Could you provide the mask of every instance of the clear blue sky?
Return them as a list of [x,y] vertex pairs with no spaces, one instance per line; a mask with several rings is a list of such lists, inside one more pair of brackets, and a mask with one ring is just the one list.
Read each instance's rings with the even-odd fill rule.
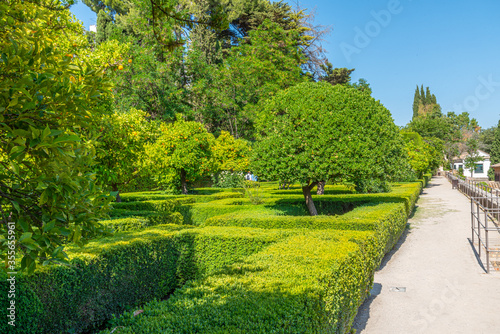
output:
[[[371,85],[374,97],[379,100],[390,110],[397,125],[404,125],[411,120],[413,98],[416,84],[429,86],[445,112],[452,111],[458,112],[467,111],[484,129],[496,125],[500,117],[500,0],[463,0],[447,1],[425,0],[300,0],[301,7],[316,10],[316,23],[332,26],[332,31],[323,45],[329,59],[335,67],[355,68],[352,79],[365,78]],[[71,8],[77,18],[83,21],[87,29],[90,24],[95,24],[96,16],[82,2]],[[289,4],[295,4],[295,0],[289,0]]]

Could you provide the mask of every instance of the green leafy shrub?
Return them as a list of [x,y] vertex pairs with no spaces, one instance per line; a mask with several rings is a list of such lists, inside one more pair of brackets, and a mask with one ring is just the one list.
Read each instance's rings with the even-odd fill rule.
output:
[[237,188],[243,186],[244,178],[244,173],[242,172],[222,171],[212,175],[213,186],[219,188]]
[[[7,323],[12,319],[7,318],[8,313],[7,308],[11,306],[8,292],[10,289],[10,283],[8,282],[6,273],[2,270],[0,273],[0,303],[2,319],[0,323],[0,333],[24,334],[29,333],[37,333],[40,322],[40,316],[43,312],[43,305],[39,299],[29,286],[18,283],[25,280],[26,276],[22,273],[18,273],[15,277],[16,282],[15,287],[15,309],[16,307],[14,324],[17,326],[12,326]],[[19,326],[19,324],[23,324],[23,326]]]
[[252,204],[257,205],[262,204],[264,201],[264,196],[265,196],[261,188],[260,189],[260,184],[259,182],[251,181],[244,181],[243,185],[245,190],[245,194],[248,198]]
[[266,179],[273,180],[295,180],[302,185],[303,194],[311,215],[317,214],[310,191],[321,181],[339,181],[355,182],[374,179],[384,181],[401,169],[406,161],[402,137],[389,112],[381,103],[369,95],[343,85],[333,85],[323,82],[315,83],[305,82],[277,93],[275,97],[266,101],[256,120],[257,140],[253,152],[253,167],[257,174]]
[[[348,232],[322,231],[293,235],[279,243],[274,244],[240,262],[235,263],[222,272],[202,280],[191,281],[165,301],[155,301],[147,304],[142,314],[134,318],[132,312],[127,312],[113,323],[113,327],[119,326],[114,333],[193,333],[197,332],[212,333],[347,333],[359,307],[369,290],[376,265],[376,251],[372,232]],[[112,332],[108,330],[102,334]]]
[[426,187],[429,183],[432,177],[432,174],[428,173],[429,174],[424,174],[423,177],[423,187]]
[[119,233],[113,237],[101,239],[90,243],[82,249],[73,248],[68,251],[72,258],[70,266],[59,266],[47,267],[30,277],[21,276],[16,286],[21,292],[26,291],[18,305],[17,314],[24,315],[17,320],[16,327],[19,333],[78,333],[96,330],[114,315],[157,298],[164,298],[187,281],[205,276],[224,269],[228,265],[258,251],[291,234],[285,231],[266,231],[254,229],[210,227],[206,229],[175,231],[186,227],[175,225],[162,225],[133,233]]
[[363,179],[365,180],[360,180],[355,182],[355,188],[358,193],[385,193],[390,192],[390,186],[388,182],[384,180],[372,179]]
[[[122,218],[107,220],[100,221],[101,224],[110,230],[115,232],[128,231],[135,231],[143,229],[151,226],[163,224],[183,224],[183,216],[178,212],[173,212],[166,214],[164,214],[152,211],[146,211],[147,214],[141,217],[140,215],[136,216],[131,216],[126,218]],[[129,211],[132,213],[137,213],[137,211]],[[144,211],[139,211],[139,213],[144,213]]]

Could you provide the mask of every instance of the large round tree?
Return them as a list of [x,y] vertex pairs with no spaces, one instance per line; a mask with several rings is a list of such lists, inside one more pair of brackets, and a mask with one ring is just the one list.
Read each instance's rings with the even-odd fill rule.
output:
[[215,139],[212,134],[208,133],[201,123],[190,121],[184,121],[181,116],[178,116],[177,121],[173,123],[161,126],[160,134],[156,142],[145,146],[146,155],[148,159],[146,166],[155,177],[156,181],[160,183],[169,183],[175,190],[179,190],[184,194],[188,194],[188,183],[192,182],[204,176],[209,176],[213,165],[212,154],[212,147]]
[[304,196],[311,216],[317,214],[310,191],[321,181],[345,181],[357,183],[373,179],[385,181],[399,169],[404,158],[403,145],[398,128],[394,123],[390,113],[380,102],[356,89],[339,85],[333,86],[327,83],[303,83],[280,93],[273,99],[267,102],[256,123],[259,139],[254,151],[253,164],[258,177],[273,180],[293,180],[301,183]]

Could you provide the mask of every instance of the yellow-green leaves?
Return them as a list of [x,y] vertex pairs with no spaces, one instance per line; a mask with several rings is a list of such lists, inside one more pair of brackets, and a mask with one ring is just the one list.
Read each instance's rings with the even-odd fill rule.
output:
[[148,158],[147,165],[159,183],[173,184],[177,191],[181,190],[183,193],[187,193],[187,185],[204,176],[208,176],[213,169],[212,148],[214,141],[214,137],[205,129],[201,123],[184,121],[180,116],[176,122],[162,126],[160,135],[155,143],[146,146],[146,153]]
[[[100,232],[94,222],[106,214],[109,201],[94,184],[94,178],[88,169],[93,165],[95,125],[102,116],[110,103],[111,89],[109,78],[89,69],[98,63],[89,52],[84,52],[87,45],[82,26],[73,20],[72,16],[62,3],[47,0],[37,1],[8,0],[0,3],[0,211],[0,234],[6,235],[7,220],[15,221],[18,246],[15,251],[22,260],[17,266],[32,272],[38,264],[62,260],[64,256],[52,256],[56,248],[68,241],[83,241]],[[5,242],[0,240],[2,248]]]
[[215,141],[215,143],[212,149],[213,153],[213,157],[216,169],[222,171],[235,171],[240,172],[247,171],[249,167],[249,162],[251,150],[249,143],[241,139],[235,139],[228,131],[222,131],[218,138]]

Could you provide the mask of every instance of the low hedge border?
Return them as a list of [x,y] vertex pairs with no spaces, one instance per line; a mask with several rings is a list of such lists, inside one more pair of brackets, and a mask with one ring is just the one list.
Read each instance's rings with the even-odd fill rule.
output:
[[[184,218],[184,223],[192,225],[209,225],[230,226],[233,222],[235,226],[254,226],[264,228],[266,219],[272,226],[280,228],[271,221],[289,221],[297,227],[304,227],[311,226],[311,218],[305,205],[303,196],[291,194],[278,197],[269,197],[264,199],[264,205],[253,205],[248,198],[231,198],[219,200],[208,203],[196,203],[178,206],[174,210],[181,213]],[[320,213],[332,215],[344,215],[350,211],[364,205],[377,205],[381,203],[404,203],[406,215],[410,215],[421,191],[421,183],[394,184],[392,193],[372,194],[318,195],[312,197],[317,208]],[[255,226],[249,222],[257,222],[263,216],[265,220]],[[274,216],[283,216],[285,215],[293,217],[268,219]],[[235,222],[242,219],[248,223]],[[225,217],[230,220],[224,222]],[[257,219],[252,221],[252,216]],[[359,210],[355,212],[359,214]]]
[[427,186],[429,183],[432,177],[432,174],[430,173],[426,174],[423,175],[422,184],[423,188],[427,187]]
[[[197,296],[196,311],[216,320],[198,320],[199,324],[210,332],[269,332],[269,328],[287,328],[281,332],[341,332],[350,327],[358,307],[364,298],[373,277],[373,272],[384,254],[397,240],[420,192],[423,183],[393,184],[393,192],[386,194],[355,194],[314,196],[319,208],[323,203],[334,202],[334,206],[356,203],[369,207],[381,202],[379,212],[366,210],[366,223],[346,220],[350,216],[327,217],[330,224],[334,217],[338,226],[350,226],[367,231],[349,232],[324,229],[312,231],[293,224],[274,229],[209,226],[200,229],[185,225],[160,225],[138,232],[118,233],[114,237],[93,242],[81,250],[73,249],[72,267],[48,267],[35,273],[33,277],[18,276],[18,285],[23,292],[25,303],[19,305],[18,313],[28,314],[15,330],[19,333],[87,332],[99,328],[113,315],[154,299],[166,297],[189,280],[185,288],[178,289],[165,305],[178,294],[182,303],[191,303],[181,295]],[[282,207],[297,206],[291,211],[299,212],[303,197],[295,194],[267,197],[262,206],[250,206],[241,193],[220,192],[215,194],[202,196],[193,203],[192,196],[182,196],[175,199],[138,201],[115,204],[116,211],[155,212],[165,216],[182,207],[200,211],[195,221],[210,220],[226,206],[225,210],[237,210],[231,214],[257,213],[265,218],[278,217],[283,225],[284,218],[300,221],[301,217],[285,217]],[[198,315],[191,313],[182,316],[182,309],[176,309],[179,314],[173,314],[173,324],[177,323],[188,333],[196,330]],[[249,311],[253,315],[240,331],[231,317],[231,309],[237,309],[237,303],[227,308],[225,302],[243,300],[236,317],[242,321]],[[246,299],[247,293],[266,305],[266,310]],[[267,250],[283,247],[284,257],[279,261],[279,254]],[[220,314],[211,309],[212,302],[222,306]],[[122,225],[136,227],[139,222],[130,222]],[[6,294],[0,298],[0,306],[6,302]],[[248,262],[236,265],[232,263],[243,259]],[[310,282],[321,282],[320,286],[308,283],[311,276]],[[119,322],[129,321],[126,314]],[[281,263],[288,269],[281,273]],[[249,269],[239,274],[247,264]],[[0,286],[7,287],[3,279]],[[254,279],[260,282],[254,287]],[[267,297],[259,295],[262,290]]]
[[[273,231],[243,228],[225,228],[215,227],[177,231],[187,227],[175,225],[162,225],[133,233],[118,233],[114,237],[101,239],[90,243],[82,249],[68,249],[72,258],[70,266],[58,266],[46,267],[29,277],[19,274],[16,279],[16,287],[21,294],[16,305],[16,311],[20,316],[17,320],[15,329],[8,326],[6,321],[0,323],[0,333],[80,333],[96,330],[103,325],[115,314],[119,314],[126,310],[157,298],[164,298],[188,280],[197,279],[224,269],[228,265],[288,236],[290,232],[281,230]],[[7,293],[0,295],[0,305],[6,311]],[[2,291],[7,291],[7,281],[2,275],[0,284]]]
[[362,206],[355,209],[350,213],[340,216],[296,216],[296,217],[272,215],[269,211],[243,211],[212,217],[206,220],[203,226],[236,226],[269,229],[291,229],[328,230],[375,231],[379,244],[379,258],[381,259],[385,253],[393,247],[403,232],[406,226],[407,218],[405,207],[402,203],[381,203]]
[[183,224],[183,218],[180,213],[176,212],[165,214],[158,213],[153,211],[146,211],[148,214],[144,216],[134,216],[123,218],[114,219],[108,220],[103,220],[99,222],[105,227],[113,232],[132,231],[136,231],[141,230],[145,228],[157,225],[166,224],[176,224],[178,225]]
[[227,198],[239,198],[244,196],[244,189],[235,188],[233,189],[228,189],[210,192],[203,189],[197,190],[200,194],[190,195],[170,195],[159,192],[157,193],[153,192],[141,193],[128,193],[120,194],[122,202],[114,202],[114,205],[121,206],[121,204],[131,202],[153,201],[166,200],[179,201],[179,203],[209,202],[215,200]]
[[118,333],[122,334],[171,333],[347,333],[361,304],[369,292],[376,264],[377,248],[373,232],[317,231],[291,236],[280,243],[276,243],[249,257],[245,261],[233,264],[224,272],[201,280],[191,281],[165,301],[153,301],[143,307],[144,312],[134,318],[133,312],[127,312],[114,322],[112,329],[102,331],[101,334]]

